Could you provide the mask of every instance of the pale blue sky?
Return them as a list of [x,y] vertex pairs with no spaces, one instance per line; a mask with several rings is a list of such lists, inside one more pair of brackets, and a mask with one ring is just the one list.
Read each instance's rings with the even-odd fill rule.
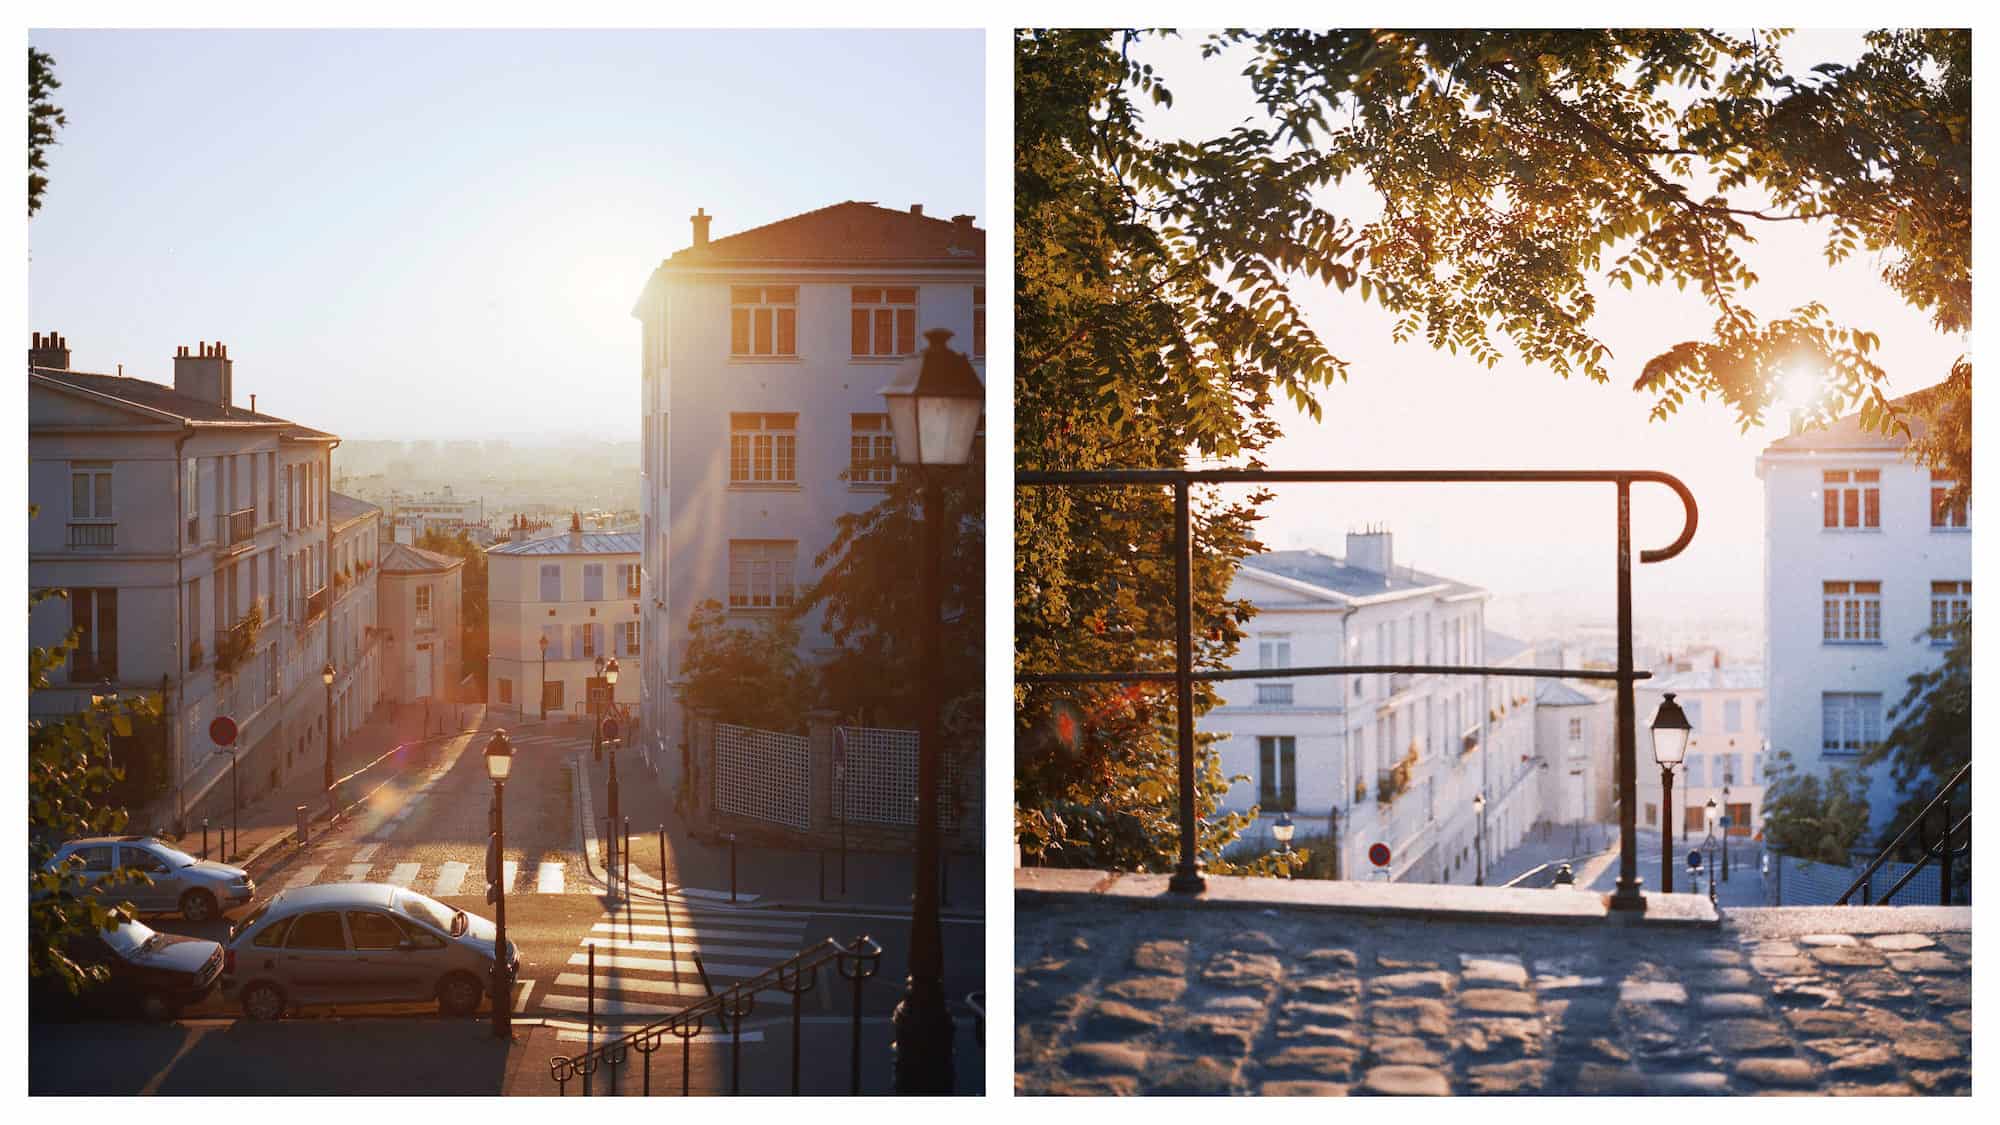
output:
[[460,31],[39,31],[30,42],[54,55],[68,124],[50,158],[48,195],[29,227],[31,327],[68,336],[78,368],[169,380],[175,346],[220,339],[230,344],[239,401],[256,392],[262,409],[351,437],[452,437],[581,432],[637,438],[637,325],[628,312],[653,265],[690,241],[689,215],[706,206],[717,237],[849,198],[986,219],[983,37],[978,31]]

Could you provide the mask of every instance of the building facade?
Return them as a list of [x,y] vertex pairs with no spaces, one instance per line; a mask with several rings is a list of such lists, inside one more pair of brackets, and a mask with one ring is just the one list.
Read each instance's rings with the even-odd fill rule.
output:
[[[1483,841],[1488,857],[1509,848],[1536,818],[1532,785],[1515,794],[1521,763],[1494,759],[1490,737],[1500,685],[1487,677],[1370,673],[1350,676],[1219,681],[1220,705],[1201,718],[1202,728],[1222,736],[1216,745],[1224,775],[1247,775],[1227,792],[1223,805],[1238,812],[1257,806],[1261,822],[1249,835],[1252,847],[1268,846],[1270,822],[1283,811],[1293,815],[1299,840],[1336,851],[1341,877],[1471,883],[1479,870],[1474,850]],[[1349,533],[1343,559],[1310,550],[1273,552],[1244,560],[1232,582],[1231,597],[1251,600],[1258,608],[1231,666],[1245,669],[1378,664],[1476,665],[1483,660],[1485,589],[1395,565],[1391,532]],[[1390,864],[1377,869],[1366,857],[1378,842],[1390,848]],[[1474,797],[1487,796],[1486,836],[1482,831]]]
[[458,686],[462,673],[461,607],[463,559],[384,540],[378,548],[377,610],[383,637],[380,685],[384,699],[396,703],[448,703],[460,701]]
[[526,527],[514,527],[511,540],[488,549],[490,704],[498,709],[518,711],[523,717],[585,715],[590,707],[586,688],[600,658],[620,660],[620,679],[613,689],[613,701],[636,708],[641,700],[645,669],[642,614],[641,537],[637,532],[585,531],[574,517],[568,533],[529,539]]
[[31,644],[50,645],[75,628],[80,644],[48,690],[30,695],[30,714],[61,714],[87,706],[90,695],[110,691],[160,693],[164,720],[126,760],[143,778],[131,800],[139,826],[175,827],[228,806],[232,755],[209,739],[211,720],[227,715],[239,729],[234,748],[242,796],[251,798],[303,766],[301,755],[325,752],[324,696],[295,699],[291,686],[309,676],[316,686],[326,657],[326,600],[292,595],[315,546],[326,541],[323,513],[332,435],[233,403],[233,362],[220,342],[177,349],[171,383],[70,370],[70,350],[61,336],[37,334],[29,359],[29,489],[38,514],[29,524],[30,588],[65,590],[67,598],[44,601],[30,615]]
[[[1542,775],[1544,817],[1554,824],[1572,826],[1604,823],[1615,819],[1616,759],[1615,693],[1575,680],[1537,679],[1534,683],[1532,703],[1539,756],[1550,766]],[[1642,781],[1650,747],[1640,749]]]
[[[1951,482],[1908,460],[1902,436],[1864,431],[1857,414],[1820,430],[1796,433],[1766,447],[1756,466],[1765,491],[1765,593],[1769,747],[1806,772],[1859,767],[1859,756],[1888,732],[1891,709],[1903,698],[1909,677],[1938,665],[1948,644],[1931,630],[1970,612],[1972,570],[1970,513],[1954,514],[1941,501]],[[1885,761],[1867,771],[1873,829],[1884,829],[1900,802]]]
[[335,732],[343,738],[367,719],[380,695],[379,659],[381,636],[378,614],[378,554],[381,541],[381,509],[336,492],[329,495],[329,516],[332,528],[332,603],[328,658],[335,672],[333,687]]
[[[815,558],[832,542],[838,517],[874,506],[891,477],[892,441],[881,390],[932,329],[947,329],[984,378],[984,234],[967,214],[944,219],[848,201],[714,240],[705,209],[692,218],[692,243],[656,268],[632,312],[641,323],[643,645],[642,732],[667,764],[663,780],[676,779],[684,726],[675,688],[691,613],[705,599],[721,603],[733,624],[750,625],[787,609],[816,574]],[[803,622],[800,654],[816,660],[830,643],[816,622]]]

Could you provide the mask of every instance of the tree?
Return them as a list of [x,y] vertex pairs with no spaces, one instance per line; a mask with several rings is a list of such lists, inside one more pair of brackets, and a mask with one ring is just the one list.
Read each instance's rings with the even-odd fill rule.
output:
[[439,530],[427,530],[417,543],[419,548],[457,557],[466,560],[461,575],[461,647],[465,673],[483,685],[486,679],[489,650],[489,601],[488,565],[485,550],[471,540],[469,532],[461,530],[454,536]]
[[[71,940],[133,919],[134,907],[113,897],[119,887],[151,882],[137,870],[117,871],[93,889],[74,865],[51,866],[59,845],[72,838],[118,833],[126,829],[128,813],[106,799],[123,774],[111,759],[111,736],[130,736],[135,720],[156,716],[159,710],[153,700],[94,696],[85,710],[61,717],[31,717],[28,721],[28,969],[31,982],[75,992],[105,979],[106,969],[72,961],[65,949]],[[29,693],[51,688],[50,672],[61,667],[78,638],[74,631],[62,644],[28,649]],[[30,612],[43,601],[68,596],[61,590],[34,590],[29,599]]]
[[[1927,631],[1928,636],[1949,639],[1950,645],[1942,662],[1935,668],[1908,677],[1906,694],[1890,713],[1895,724],[1881,743],[1863,754],[1860,764],[1865,767],[1889,760],[1891,777],[1904,800],[1885,830],[1883,846],[1920,814],[1940,786],[1970,761],[1972,742],[1971,620],[1969,616]],[[1905,858],[1915,858],[1907,848]]]
[[56,129],[66,126],[66,118],[62,110],[49,99],[62,83],[55,77],[53,56],[30,47],[28,51],[28,131],[29,145],[28,210],[31,218],[38,210],[49,179],[43,173],[47,166],[45,151],[56,143]]
[[719,722],[776,731],[803,732],[806,712],[814,699],[810,678],[797,657],[799,633],[790,617],[773,616],[750,628],[731,626],[719,601],[706,599],[697,604],[690,616],[688,645],[681,667],[686,705],[710,711]]
[[1854,770],[1834,768],[1824,776],[1798,772],[1789,751],[1777,751],[1767,771],[1763,828],[1766,845],[1783,855],[1842,866],[1849,862],[1849,854],[1869,827],[1869,811],[1866,779]]

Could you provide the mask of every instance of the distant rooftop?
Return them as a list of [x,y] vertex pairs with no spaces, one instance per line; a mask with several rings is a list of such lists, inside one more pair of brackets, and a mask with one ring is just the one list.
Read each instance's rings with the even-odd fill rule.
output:
[[1535,698],[1538,706],[1584,706],[1600,704],[1609,698],[1609,694],[1599,690],[1562,680],[1544,679],[1538,681]]
[[1488,629],[1483,632],[1485,659],[1488,664],[1501,663],[1530,650],[1532,646],[1525,642],[1501,633]]
[[[1764,452],[1891,451],[1904,448],[1908,440],[1898,428],[1879,433],[1862,427],[1860,412],[1844,416],[1824,428],[1807,429],[1772,442]],[[1922,437],[1929,427],[1925,416],[1946,385],[1940,383],[1892,400],[1892,404],[1905,413],[1903,417],[1914,435]]]
[[464,559],[391,541],[382,544],[379,554],[381,572],[422,573],[447,571],[462,566]]
[[1452,593],[1474,593],[1481,588],[1400,565],[1392,566],[1389,574],[1346,564],[1345,560],[1325,554],[1315,549],[1300,549],[1264,553],[1244,560],[1243,567],[1291,579],[1340,595],[1362,597],[1444,586]]
[[1640,682],[1639,686],[1652,691],[1694,692],[1719,690],[1734,691],[1762,690],[1764,686],[1764,668],[1757,664],[1737,664],[1717,668],[1707,664],[1688,671],[1662,676]]
[[[871,202],[844,201],[676,251],[667,264],[675,266],[782,261],[795,263],[898,262],[928,261],[972,265],[984,262],[985,233],[965,215],[962,221],[921,214],[921,208],[902,210],[880,207]],[[704,215],[699,224],[705,229],[709,217]]]
[[168,414],[191,422],[212,423],[230,423],[285,426],[285,435],[309,439],[329,438],[333,435],[275,416],[182,394],[171,386],[133,377],[76,371],[59,368],[30,366],[30,374],[89,393],[108,397],[148,410]]
[[488,551],[489,555],[527,555],[550,556],[560,555],[639,554],[642,549],[641,534],[634,532],[614,532],[584,531],[577,535],[574,543],[570,532],[564,532],[537,539],[497,544]]
[[381,510],[378,506],[336,491],[329,490],[328,513],[334,526],[338,527],[371,514],[380,515]]

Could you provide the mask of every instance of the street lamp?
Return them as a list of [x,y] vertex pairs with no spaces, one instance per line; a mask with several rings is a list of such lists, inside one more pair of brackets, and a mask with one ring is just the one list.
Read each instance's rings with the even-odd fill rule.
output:
[[541,662],[538,709],[540,719],[546,721],[546,658],[549,642],[547,634],[543,634],[538,640]]
[[1475,851],[1476,865],[1475,886],[1483,886],[1483,837],[1484,813],[1486,802],[1483,793],[1475,795],[1472,803],[1475,814]]
[[949,1094],[953,1088],[953,1024],[943,993],[941,921],[939,915],[939,826],[938,791],[941,772],[940,709],[943,693],[936,679],[941,651],[943,494],[938,469],[968,464],[984,403],[984,388],[966,355],[948,348],[949,330],[935,329],[925,333],[927,347],[900,366],[894,380],[881,391],[890,417],[898,464],[920,473],[923,503],[919,602],[923,615],[919,632],[918,665],[923,681],[918,719],[917,832],[908,980],[905,993],[893,1013],[896,1092],[910,1094]]
[[[618,742],[614,739],[606,739],[606,748],[610,758],[608,792],[609,814],[611,821],[608,835],[615,843],[618,839],[620,820],[617,756]],[[602,665],[601,675],[606,685],[606,697],[615,697],[615,686],[619,678],[619,666],[615,656]]]
[[504,785],[510,774],[513,750],[503,728],[495,731],[483,752],[487,773],[494,786],[492,826],[488,858],[489,879],[494,893],[496,935],[491,979],[494,1036],[511,1040],[511,973],[507,963],[509,947],[506,932],[504,861]]
[[334,734],[333,711],[333,684],[335,677],[335,670],[330,661],[323,665],[322,678],[326,693],[327,728],[323,782],[323,787],[328,800],[329,818],[337,812],[334,791],[333,744]]
[[1290,858],[1292,851],[1291,845],[1296,829],[1289,812],[1284,811],[1272,828],[1273,838],[1280,844],[1285,862],[1285,872],[1288,879],[1292,877]]
[[1728,881],[1729,873],[1729,839],[1730,831],[1733,825],[1730,821],[1729,804],[1729,790],[1728,779],[1726,778],[1722,790],[1723,833],[1722,838],[1722,877],[1724,882]]
[[1662,893],[1672,893],[1672,828],[1670,815],[1673,768],[1683,761],[1692,727],[1683,710],[1675,701],[1675,693],[1667,692],[1651,724],[1655,758],[1661,767],[1663,794],[1662,805]]

